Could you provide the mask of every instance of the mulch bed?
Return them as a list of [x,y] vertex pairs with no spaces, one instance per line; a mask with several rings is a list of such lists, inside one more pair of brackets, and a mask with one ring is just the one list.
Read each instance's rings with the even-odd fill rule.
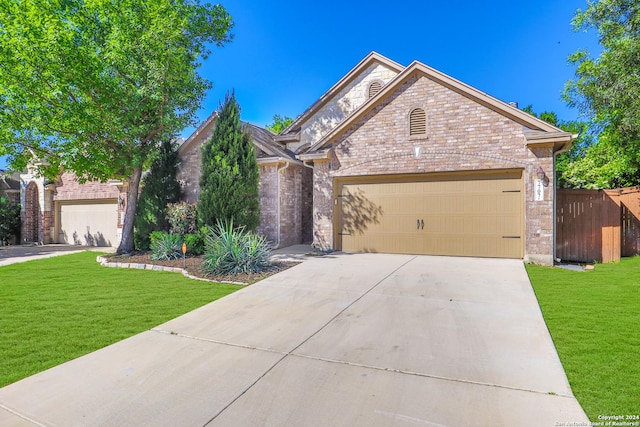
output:
[[297,262],[274,262],[270,268],[259,273],[228,275],[207,275],[202,271],[201,264],[203,260],[203,256],[188,257],[175,260],[151,260],[151,253],[141,252],[136,252],[126,255],[106,255],[105,258],[110,262],[116,262],[140,264],[159,265],[170,267],[186,269],[189,274],[197,277],[220,282],[235,282],[247,284],[252,284],[279,272],[283,271],[298,264]]

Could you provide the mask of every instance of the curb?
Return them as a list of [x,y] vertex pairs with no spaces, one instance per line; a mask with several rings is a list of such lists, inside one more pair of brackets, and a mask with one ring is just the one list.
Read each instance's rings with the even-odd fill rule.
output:
[[182,275],[190,279],[213,283],[234,284],[232,285],[248,286],[248,283],[240,282],[226,281],[212,280],[194,276],[188,273],[185,269],[174,267],[170,267],[158,265],[135,263],[109,262],[104,256],[97,256],[96,260],[102,267],[121,268],[134,269],[182,273]]

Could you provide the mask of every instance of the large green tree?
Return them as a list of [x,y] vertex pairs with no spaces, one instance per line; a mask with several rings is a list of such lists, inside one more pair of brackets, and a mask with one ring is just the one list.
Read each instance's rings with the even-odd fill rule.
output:
[[129,187],[122,239],[117,252],[129,252],[134,249],[133,229],[141,175],[145,162],[164,137],[178,133],[192,122],[210,83],[196,72],[201,60],[207,57],[212,45],[221,45],[230,40],[231,18],[221,5],[201,4],[199,0],[24,0],[0,0],[0,144],[8,153],[13,167],[18,170],[37,157],[48,175],[57,175],[61,169],[75,172],[81,180],[124,179]]
[[[532,105],[527,105],[522,110],[532,115],[565,131],[578,136],[573,142],[569,151],[562,153],[555,158],[556,185],[559,187],[566,187],[583,188],[582,180],[576,180],[577,177],[575,173],[582,168],[575,168],[574,163],[581,161],[589,150],[595,143],[594,134],[589,130],[589,123],[577,120],[571,121],[564,121],[558,118],[556,112],[545,111],[539,114],[535,112]],[[588,179],[593,181],[593,176]]]
[[596,29],[602,49],[598,58],[592,57],[585,49],[572,54],[569,59],[576,67],[576,78],[568,82],[565,89],[565,98],[571,106],[575,106],[588,117],[592,118],[603,127],[611,127],[614,132],[625,140],[636,140],[640,134],[640,98],[637,94],[640,89],[640,16],[640,3],[636,0],[600,0],[595,2],[589,1],[586,11],[578,10],[572,22],[575,29],[586,31]]
[[598,57],[593,57],[585,50],[580,50],[569,57],[570,62],[576,66],[575,79],[568,82],[563,96],[570,106],[577,107],[590,121],[589,133],[598,134],[597,140],[567,164],[563,177],[565,186],[584,188],[609,188],[640,184],[640,92],[640,4],[635,0],[600,0],[588,2],[587,10],[578,10],[572,22],[575,30],[596,30],[602,50]]
[[135,221],[135,241],[137,249],[148,249],[150,242],[150,234],[154,231],[169,231],[169,223],[167,216],[167,204],[179,202],[181,194],[181,188],[177,178],[179,159],[176,143],[173,138],[167,138],[162,143],[159,151],[155,156],[148,174],[142,180],[142,190],[139,198]]
[[278,114],[273,116],[273,120],[271,124],[266,125],[266,129],[273,133],[278,134],[288,127],[288,126],[292,124],[294,120],[290,117],[286,116],[282,116]]
[[258,193],[259,175],[255,149],[248,133],[240,121],[240,108],[233,94],[228,94],[223,105],[222,105],[210,140],[202,146],[200,189],[198,204],[199,219],[202,224],[215,225],[217,221],[233,220],[234,225],[245,226],[251,231],[259,224],[259,197]]

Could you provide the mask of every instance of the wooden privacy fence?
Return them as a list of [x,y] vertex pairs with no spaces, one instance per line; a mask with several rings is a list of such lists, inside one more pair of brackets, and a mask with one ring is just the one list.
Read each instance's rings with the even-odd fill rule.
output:
[[622,257],[640,254],[640,186],[611,190],[580,190],[558,189],[556,193],[556,257],[562,260],[584,262],[609,262],[618,261]]

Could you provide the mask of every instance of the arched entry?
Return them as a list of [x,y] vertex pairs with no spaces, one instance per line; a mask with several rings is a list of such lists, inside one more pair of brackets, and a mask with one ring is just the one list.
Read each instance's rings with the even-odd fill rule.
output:
[[39,190],[37,185],[35,182],[31,182],[26,186],[25,197],[25,211],[24,226],[22,236],[23,240],[27,242],[39,242],[41,217],[39,194]]

